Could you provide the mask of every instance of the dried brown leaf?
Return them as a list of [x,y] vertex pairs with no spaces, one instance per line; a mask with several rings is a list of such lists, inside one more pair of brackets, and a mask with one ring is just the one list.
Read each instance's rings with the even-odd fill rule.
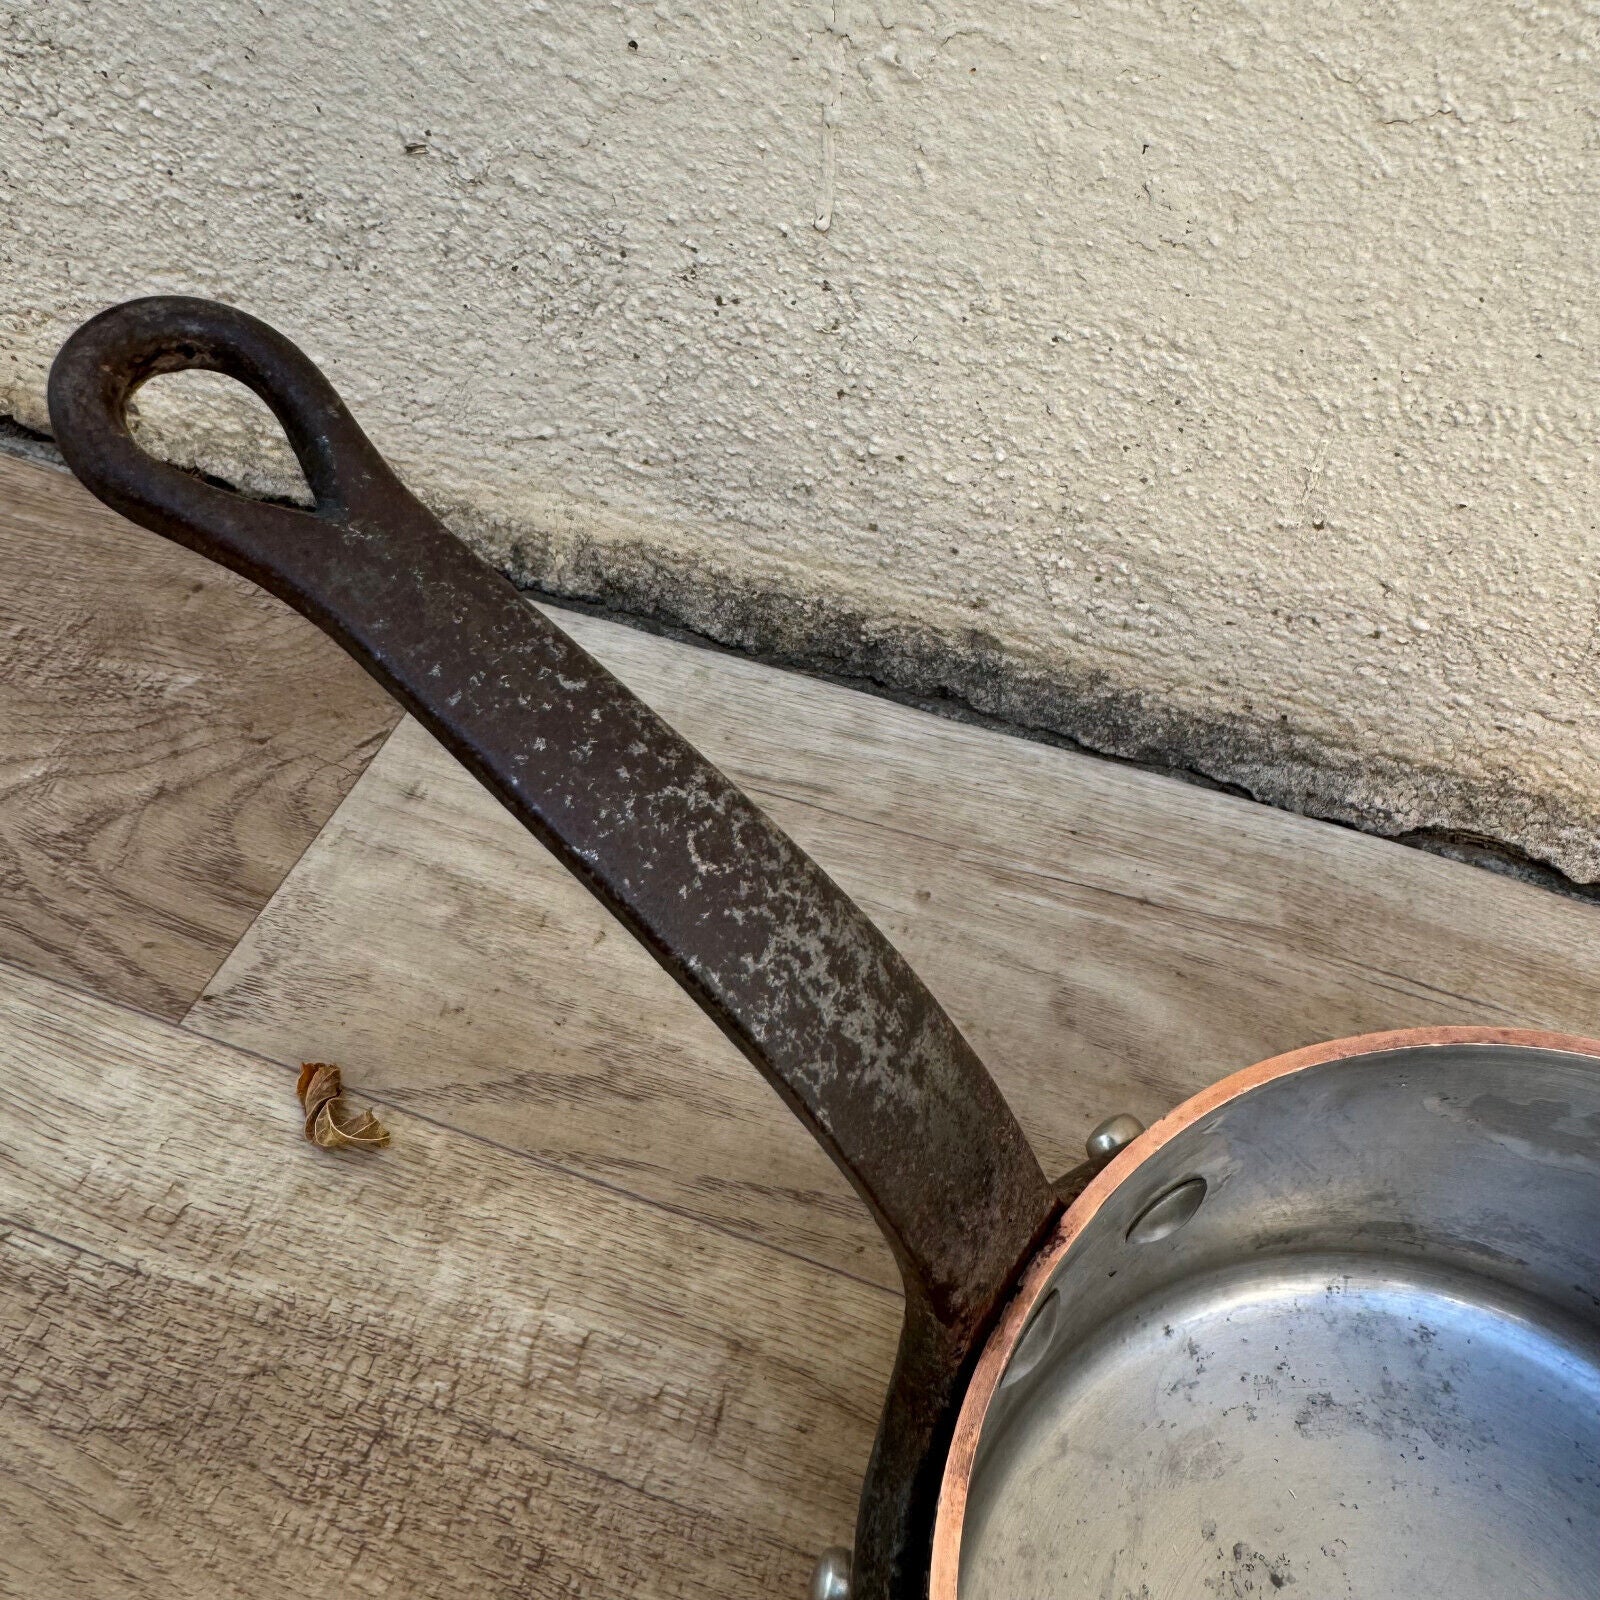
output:
[[297,1085],[297,1095],[305,1112],[304,1134],[308,1140],[326,1149],[356,1148],[384,1148],[390,1143],[390,1136],[371,1111],[351,1115],[343,1101],[340,1069],[335,1063],[305,1062],[302,1066]]

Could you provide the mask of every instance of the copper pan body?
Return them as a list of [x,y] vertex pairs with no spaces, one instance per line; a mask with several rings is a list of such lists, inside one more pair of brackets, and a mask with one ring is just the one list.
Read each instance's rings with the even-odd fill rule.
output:
[[1572,1600],[1600,1596],[1600,1043],[1552,1034],[1483,1028],[1431,1028],[1350,1038],[1275,1057],[1229,1076],[1174,1110],[1104,1168],[1058,1222],[981,1355],[957,1423],[940,1491],[930,1577],[931,1600],[1161,1600],[1290,1592],[1295,1600],[1397,1594],[1479,1600],[1514,1594]]

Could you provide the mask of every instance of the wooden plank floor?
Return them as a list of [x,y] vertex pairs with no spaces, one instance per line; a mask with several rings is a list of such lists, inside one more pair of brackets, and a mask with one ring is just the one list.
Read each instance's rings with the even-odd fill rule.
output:
[[[890,1261],[847,1188],[742,1060],[619,929],[408,720],[365,765],[392,714],[304,623],[202,564],[108,517],[40,468],[0,461],[0,556],[20,578],[0,605],[26,656],[0,665],[0,1048],[0,1593],[51,1595],[798,1595],[815,1548],[846,1538],[898,1316]],[[1600,1033],[1600,909],[1347,832],[592,620],[561,620],[756,796],[888,929],[975,1041],[1051,1167],[1066,1167],[1097,1117],[1125,1106],[1148,1118],[1227,1070],[1298,1044],[1366,1029],[1472,1019]],[[302,1057],[341,1060],[357,1103],[376,1102],[395,1142],[377,1155],[330,1157],[299,1138],[292,1069]],[[185,626],[186,581],[211,579],[214,614]],[[99,597],[112,544],[128,594]],[[114,597],[125,623],[78,638]],[[92,549],[79,573],[37,553]],[[317,686],[327,697],[313,716],[291,712]],[[66,708],[52,742],[40,732],[53,702]],[[79,630],[44,625],[75,604]],[[123,736],[138,718],[165,736]]]
[[20,1595],[260,1600],[357,1593],[409,1596],[800,1595],[810,1554],[849,1523],[899,1314],[894,1296],[605,1191],[470,1135],[382,1106],[393,1146],[370,1158],[330,1155],[304,1143],[288,1069],[12,969],[0,981],[0,1497],[0,1593]]
[[69,475],[0,454],[0,892],[0,956],[165,1015],[180,1018],[397,721],[397,713],[369,680],[316,630],[253,587],[200,557],[132,527],[89,496]]

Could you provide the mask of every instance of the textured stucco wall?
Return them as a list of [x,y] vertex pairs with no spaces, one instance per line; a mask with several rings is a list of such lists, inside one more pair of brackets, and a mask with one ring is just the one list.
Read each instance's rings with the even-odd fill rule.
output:
[[[1600,24],[1580,6],[1477,0],[946,6],[717,0],[639,5],[502,0],[323,4],[0,1],[0,411],[42,428],[44,370],[67,327],[110,300],[161,289],[217,294],[272,319],[312,350],[418,490],[521,579],[679,621],[730,642],[936,692],[1115,751],[1185,764],[1275,801],[1385,829],[1462,828],[1506,840],[1583,878],[1600,877],[1595,445],[1600,384]],[[281,489],[282,462],[248,405],[167,379],[144,407],[152,438],[238,483]]]

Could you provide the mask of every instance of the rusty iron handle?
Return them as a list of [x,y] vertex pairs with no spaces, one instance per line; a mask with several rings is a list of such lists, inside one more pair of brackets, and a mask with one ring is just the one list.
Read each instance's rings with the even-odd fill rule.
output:
[[[914,1577],[926,1506],[914,1505],[971,1351],[1056,1208],[1050,1189],[1011,1112],[972,1049],[901,956],[851,900],[732,783],[433,517],[398,481],[313,362],[278,332],[236,309],[198,299],[156,296],[109,309],[74,332],[57,356],[48,384],[51,421],[66,462],[95,494],[126,516],[251,578],[324,629],[425,725],[619,918],[769,1080],[862,1195],[893,1248],[909,1291],[900,1369],[864,1500],[858,1567],[858,1594],[900,1592]],[[252,500],[150,457],[129,434],[128,397],[153,374],[194,368],[218,371],[246,384],[273,409],[302,465],[316,502],[312,510]]]

